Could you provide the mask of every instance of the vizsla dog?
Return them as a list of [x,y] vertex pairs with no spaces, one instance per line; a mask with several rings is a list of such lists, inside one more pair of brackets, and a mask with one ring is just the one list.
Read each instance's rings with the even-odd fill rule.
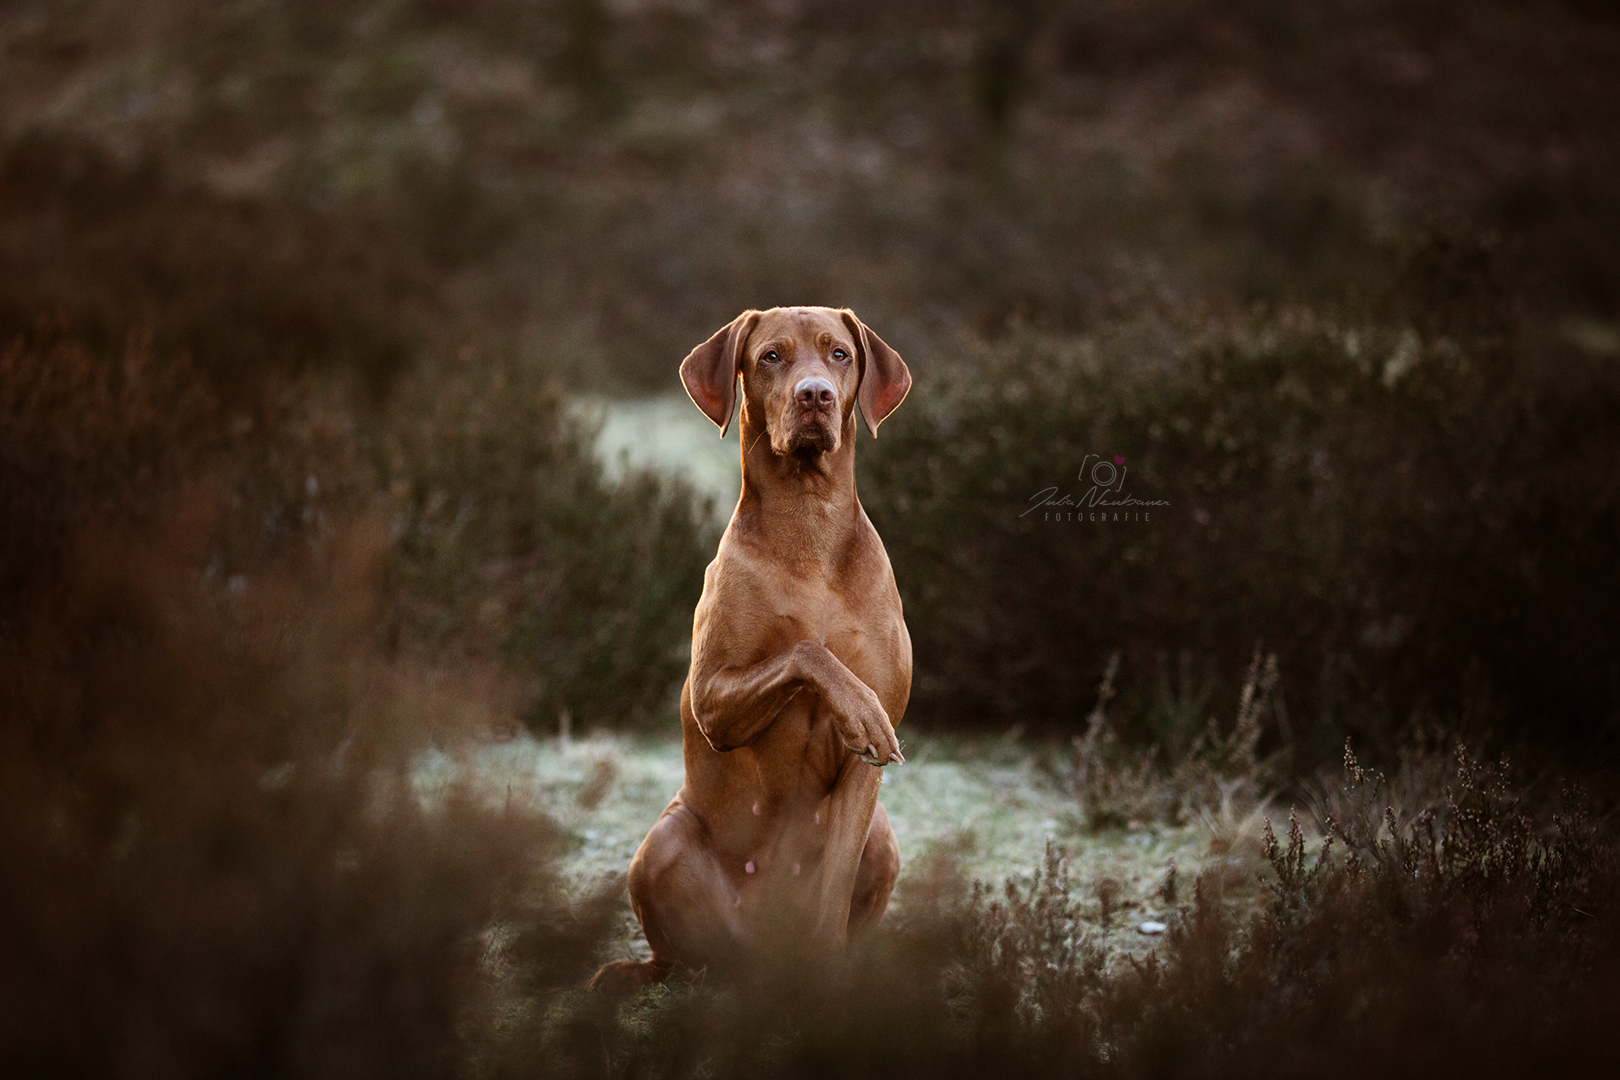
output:
[[651,961],[608,963],[593,978],[591,988],[623,993],[664,979],[674,964],[727,968],[749,955],[769,925],[788,928],[831,953],[855,930],[875,922],[885,909],[899,870],[898,844],[878,798],[881,766],[904,760],[895,732],[909,698],[913,654],[887,553],[856,496],[854,463],[857,407],[873,435],[910,390],[911,375],[900,357],[847,310],[797,307],[745,312],[689,354],[679,369],[687,393],[725,435],[741,381],[742,492],[696,607],[690,671],[680,699],[686,780],[641,845],[628,872],[631,903],[653,952]]

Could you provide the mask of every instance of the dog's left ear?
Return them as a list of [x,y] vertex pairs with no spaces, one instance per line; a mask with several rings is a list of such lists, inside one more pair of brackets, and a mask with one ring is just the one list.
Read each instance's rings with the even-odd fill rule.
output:
[[691,400],[719,428],[722,438],[727,433],[735,406],[742,351],[760,316],[760,311],[750,309],[742,313],[690,353],[680,365],[680,378]]
[[866,327],[851,310],[841,310],[842,318],[856,339],[860,351],[861,371],[856,401],[869,429],[875,439],[880,424],[901,404],[912,384],[912,378],[900,355]]

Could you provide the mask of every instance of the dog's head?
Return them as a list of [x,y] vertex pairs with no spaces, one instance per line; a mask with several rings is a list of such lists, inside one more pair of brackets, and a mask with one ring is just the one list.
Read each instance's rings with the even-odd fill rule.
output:
[[690,353],[680,366],[681,378],[691,399],[725,433],[729,426],[741,377],[746,410],[764,421],[773,453],[812,456],[839,450],[853,408],[858,406],[872,434],[905,397],[912,380],[903,359],[847,309],[793,307],[743,313]]

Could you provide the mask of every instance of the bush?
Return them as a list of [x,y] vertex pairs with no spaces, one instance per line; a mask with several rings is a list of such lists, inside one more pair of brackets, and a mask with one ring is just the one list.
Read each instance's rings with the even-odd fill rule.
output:
[[591,447],[592,432],[566,414],[560,398],[535,372],[510,362],[496,361],[420,373],[403,387],[379,446],[385,485],[394,492],[397,556],[392,582],[400,597],[391,634],[431,650],[498,651],[532,683],[531,723],[549,731],[564,717],[624,727],[668,720],[689,661],[690,622],[715,541],[707,515],[686,483],[635,472],[618,484],[607,481]]
[[[1578,815],[1557,816],[1546,829],[1524,793],[1460,754],[1450,787],[1388,813],[1403,824],[1379,837],[1334,830],[1355,857],[1309,842],[1297,820],[1282,843],[1266,828],[1270,890],[1250,916],[1217,898],[1218,886],[1202,877],[1175,913],[1163,945],[1145,956],[1105,955],[1098,946],[1108,916],[1079,903],[1067,860],[1054,849],[1033,876],[998,891],[956,884],[947,873],[908,876],[899,918],[855,947],[848,968],[828,970],[807,961],[790,942],[733,986],[694,980],[650,991],[615,1014],[582,994],[550,995],[531,1021],[509,1027],[488,1060],[493,1075],[518,1074],[540,1060],[565,1075],[744,1076],[1145,1076],[1362,1075],[1367,1069],[1455,1071],[1507,1077],[1550,1065],[1592,1068],[1610,1053],[1600,1020],[1616,999],[1612,919],[1618,866],[1611,841]],[[1372,799],[1377,780],[1350,760],[1347,800]],[[1396,853],[1403,846],[1433,853],[1408,860]]]
[[286,559],[321,566],[338,531],[372,513],[391,518],[384,564],[389,597],[371,629],[389,649],[472,663],[503,661],[528,686],[528,716],[549,731],[564,713],[584,722],[632,726],[670,718],[687,663],[691,615],[715,540],[706,508],[686,484],[640,472],[609,482],[595,456],[589,428],[572,418],[538,372],[507,361],[461,360],[408,373],[380,409],[354,381],[335,377],[262,378],[251,402],[221,409],[204,373],[136,336],[116,361],[86,345],[66,327],[48,325],[0,350],[0,482],[0,510],[6,522],[0,576],[0,615],[30,592],[51,589],[71,540],[83,527],[148,528],[161,524],[161,506],[189,484],[216,492],[221,504],[197,567],[216,588],[242,584]]
[[1182,710],[1175,718],[1181,722],[1161,733],[1171,736],[1144,749],[1123,743],[1106,713],[1114,695],[1120,653],[1112,655],[1083,734],[1072,738],[1075,754],[1063,781],[1076,798],[1086,826],[1094,832],[1158,821],[1175,826],[1201,815],[1216,835],[1211,842],[1230,844],[1230,833],[1263,805],[1262,786],[1282,782],[1286,774],[1277,761],[1260,762],[1256,755],[1266,711],[1276,706],[1273,696],[1280,678],[1275,655],[1264,658],[1255,653],[1238,700],[1236,718],[1228,731],[1212,716],[1198,730],[1199,716]]
[[261,380],[291,371],[340,367],[360,372],[372,388],[381,388],[412,358],[414,344],[434,322],[422,316],[432,307],[422,258],[356,206],[343,213],[317,211],[293,202],[223,196],[196,182],[179,182],[155,157],[124,161],[92,140],[31,130],[0,146],[0,239],[5,259],[0,281],[0,339],[30,332],[42,310],[73,324],[75,338],[95,353],[113,351],[131,332],[151,337],[162,355],[187,353],[216,390],[240,408],[252,408]]
[[[1607,599],[1620,585],[1612,553],[1620,539],[1620,498],[1608,482],[1620,409],[1620,381],[1613,367],[1522,344],[1510,327],[1482,330],[1450,321],[1350,325],[1297,309],[1185,333],[1185,353],[1138,354],[1118,336],[1057,341],[1027,332],[938,373],[885,428],[878,452],[863,456],[862,494],[893,560],[917,654],[913,718],[928,723],[1076,725],[1086,712],[1096,665],[1117,646],[1140,687],[1174,649],[1190,649],[1231,670],[1259,639],[1276,644],[1298,735],[1320,757],[1348,730],[1380,733],[1418,707],[1489,723],[1510,715],[1523,732],[1575,736],[1620,706],[1620,623]],[[1164,503],[1112,507],[1105,523],[1030,500],[1048,488],[1081,500],[1093,485],[1075,471],[1109,473],[1118,454],[1121,480],[1106,497]]]
[[0,618],[31,582],[53,575],[73,536],[90,521],[151,519],[150,499],[199,464],[215,416],[213,399],[182,364],[154,353],[149,339],[133,335],[118,358],[106,359],[85,347],[62,328],[44,320],[34,332],[0,346],[0,522]]
[[[183,1077],[246,1073],[322,1076],[452,1076],[466,1053],[461,1027],[487,985],[487,934],[493,926],[569,925],[569,911],[548,874],[557,834],[548,822],[482,806],[452,790],[437,809],[424,809],[410,778],[414,755],[430,738],[465,737],[500,722],[500,699],[476,672],[447,673],[379,662],[365,646],[380,535],[361,528],[335,538],[327,570],[262,568],[245,587],[226,590],[199,574],[220,508],[212,497],[199,494],[168,506],[169,525],[154,534],[108,527],[80,529],[51,588],[35,590],[0,630],[0,792],[9,884],[0,908],[5,965],[0,978],[0,1045],[10,1068],[25,1074]],[[595,939],[582,933],[553,944],[550,960],[571,981],[586,974]]]
[[[577,662],[547,686],[553,696],[588,688],[591,701],[665,703],[680,675],[685,630],[659,621],[673,601],[642,583],[676,581],[669,551],[694,558],[699,531],[688,496],[644,479],[622,488],[606,484],[583,436],[546,397],[499,398],[492,429],[471,398],[410,398],[426,410],[388,426],[334,382],[264,380],[249,412],[223,415],[197,372],[138,338],[111,360],[54,326],[0,350],[0,512],[6,524],[0,618],[0,840],[15,880],[0,903],[4,1060],[27,1073],[194,1076],[253,1071],[292,1075],[452,1075],[474,1051],[476,1023],[505,1000],[514,957],[522,960],[523,985],[544,990],[588,976],[607,927],[623,918],[613,899],[568,902],[549,871],[559,834],[549,822],[478,804],[456,787],[427,804],[412,782],[417,752],[506,730],[523,693],[478,646],[537,626],[540,645]],[[460,625],[461,648],[428,656],[426,632],[389,658],[378,647],[390,604],[414,612],[437,603],[432,560],[473,565],[499,541],[540,562],[551,587],[485,635]],[[410,495],[463,481],[461,547],[422,548],[390,534],[376,494],[380,476],[400,481],[401,522],[438,526],[429,512],[409,518]],[[606,662],[566,635],[606,622],[618,633]],[[605,505],[621,529],[598,537],[591,505]],[[598,591],[565,587],[574,572],[600,577]],[[495,588],[484,589],[449,617],[477,611]],[[621,607],[564,609],[606,598]],[[507,472],[463,471],[495,461]],[[590,681],[604,667],[619,684]]]
[[[1608,81],[1620,49],[1620,28],[1589,0],[1542,4],[1175,0],[1147,8],[1118,0],[963,0],[951,4],[822,0],[789,13],[728,1],[707,12],[586,0],[438,0],[290,2],[264,7],[168,0],[149,19],[108,0],[0,12],[8,57],[0,190],[0,322],[57,304],[82,323],[107,315],[114,344],[135,321],[192,342],[201,366],[337,351],[388,372],[423,339],[473,326],[487,341],[566,343],[598,386],[667,387],[669,364],[742,307],[813,301],[852,304],[908,356],[924,356],[968,329],[998,335],[1015,314],[1063,334],[1096,326],[1138,295],[1228,308],[1262,297],[1335,298],[1382,280],[1382,245],[1444,207],[1525,239],[1515,263],[1541,285],[1548,315],[1595,319],[1600,348],[1611,348],[1620,284],[1620,115]],[[749,61],[737,43],[752,42],[781,62]]]

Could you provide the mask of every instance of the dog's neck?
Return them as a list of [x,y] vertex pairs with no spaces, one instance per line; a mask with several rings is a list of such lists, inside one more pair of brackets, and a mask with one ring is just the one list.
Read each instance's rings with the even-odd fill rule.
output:
[[856,532],[861,513],[856,493],[854,461],[856,436],[854,410],[844,418],[839,448],[832,452],[780,455],[774,452],[763,418],[753,416],[745,401],[741,411],[742,491],[732,525],[734,531],[795,562],[827,564],[839,561]]

